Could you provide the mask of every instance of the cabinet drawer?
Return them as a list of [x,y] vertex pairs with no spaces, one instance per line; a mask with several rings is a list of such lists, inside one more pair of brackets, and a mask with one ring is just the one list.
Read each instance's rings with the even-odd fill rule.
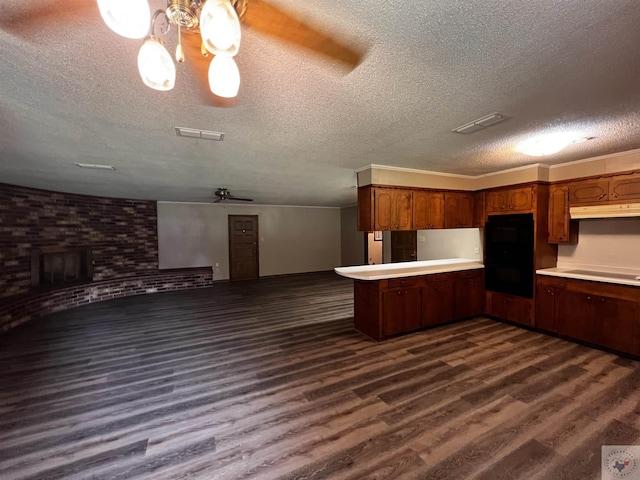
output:
[[465,279],[470,278],[483,278],[484,274],[484,270],[480,269],[475,269],[477,270],[472,270],[462,271],[458,272],[458,277],[461,278]]
[[431,283],[435,283],[449,281],[453,280],[455,274],[449,273],[441,273],[439,274],[431,274],[426,276],[426,283],[430,284]]
[[388,288],[398,288],[414,286],[419,285],[422,281],[422,277],[418,276],[413,276],[411,277],[406,277],[390,279],[388,281]]

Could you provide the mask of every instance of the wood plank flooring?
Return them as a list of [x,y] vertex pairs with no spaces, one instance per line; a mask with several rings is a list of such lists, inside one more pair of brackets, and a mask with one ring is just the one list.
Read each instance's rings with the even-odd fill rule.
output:
[[26,324],[0,337],[0,479],[113,479],[463,479],[600,479],[600,445],[640,444],[640,363],[484,318],[479,318],[376,343],[354,331],[352,282],[327,272],[217,285],[208,289],[141,296],[90,305]]

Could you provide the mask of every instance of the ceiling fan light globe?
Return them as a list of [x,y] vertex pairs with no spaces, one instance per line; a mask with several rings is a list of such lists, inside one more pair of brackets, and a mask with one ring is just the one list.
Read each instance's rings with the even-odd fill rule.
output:
[[572,132],[559,132],[537,137],[531,138],[519,143],[516,147],[516,151],[531,156],[545,156],[554,154],[562,150],[579,138],[580,136]]
[[146,40],[140,49],[138,56],[138,64],[139,72],[144,83],[151,88],[161,91],[169,91],[175,86],[176,68],[170,55],[159,38],[152,36]]
[[149,31],[151,14],[149,5],[147,0],[97,0],[100,13],[106,25],[114,32],[124,37],[134,39],[139,39],[145,37]]
[[212,60],[209,68],[208,75],[211,92],[220,97],[228,98],[232,98],[236,96],[239,90],[240,78],[239,70],[233,58],[221,56],[215,56]]
[[232,57],[238,53],[241,39],[241,32],[239,19],[235,10],[228,0],[207,0],[201,11],[200,20],[200,28],[203,44],[208,51],[216,55]]

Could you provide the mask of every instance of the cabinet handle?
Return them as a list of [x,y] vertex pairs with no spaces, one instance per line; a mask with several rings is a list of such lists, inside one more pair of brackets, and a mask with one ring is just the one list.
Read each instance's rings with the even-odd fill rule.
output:
[[601,303],[605,303],[606,302],[606,298],[602,297],[601,296],[600,301]]
[[587,301],[592,302],[592,297],[588,295],[587,296]]
[[598,198],[598,200],[600,200],[607,196],[607,195],[606,191],[605,193],[602,193]]
[[516,208],[512,205],[509,205],[510,210],[511,209],[512,209]]
[[556,295],[555,294],[550,288],[546,288],[547,293],[552,296]]

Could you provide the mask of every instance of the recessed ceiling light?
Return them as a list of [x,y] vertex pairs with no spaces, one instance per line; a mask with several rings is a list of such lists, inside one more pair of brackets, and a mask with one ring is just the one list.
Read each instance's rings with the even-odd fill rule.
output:
[[110,165],[97,164],[81,163],[75,163],[76,166],[83,168],[97,169],[110,170],[116,170],[114,166]]
[[551,155],[560,151],[573,143],[578,143],[592,139],[594,137],[586,137],[574,132],[563,132],[559,133],[555,133],[529,139],[519,143],[515,149],[518,152],[531,156],[542,156]]
[[222,141],[225,134],[221,132],[209,131],[202,130],[189,128],[185,127],[175,127],[176,135],[179,136],[194,138],[199,138],[209,140]]

